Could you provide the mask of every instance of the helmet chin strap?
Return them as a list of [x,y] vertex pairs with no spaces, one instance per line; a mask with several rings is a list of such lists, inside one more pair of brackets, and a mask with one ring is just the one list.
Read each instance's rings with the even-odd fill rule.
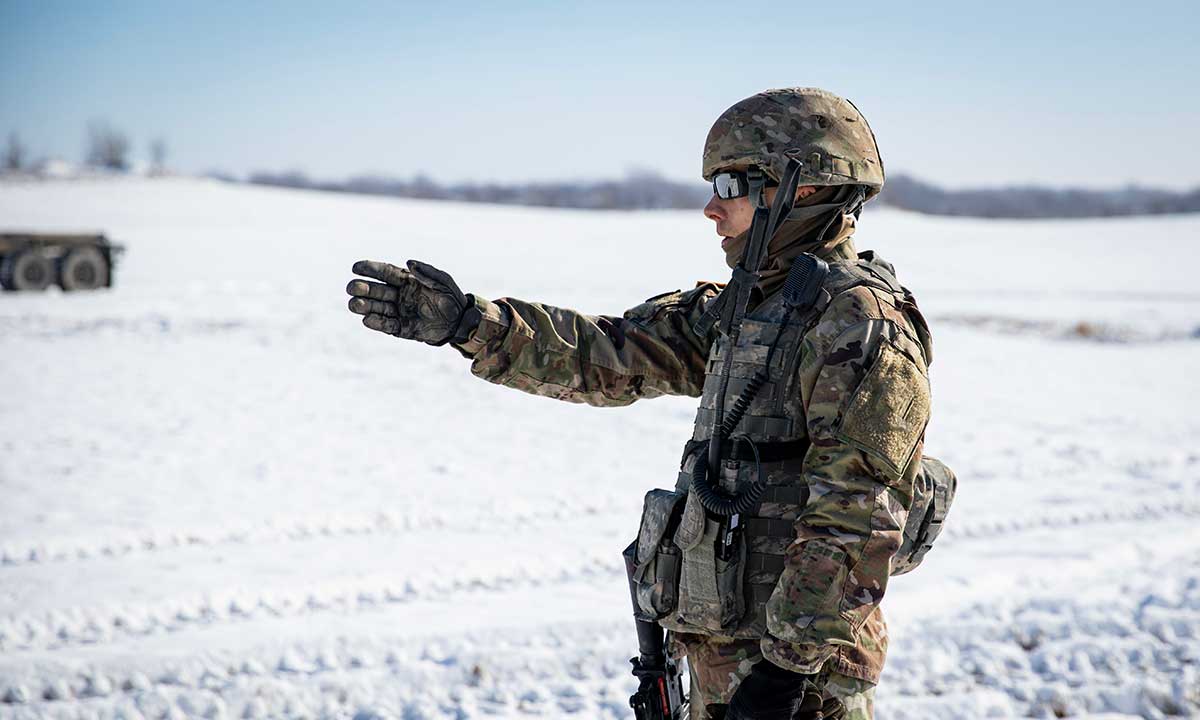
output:
[[[765,174],[757,167],[751,167],[747,172],[749,199],[754,209],[749,238],[746,244],[741,260],[734,269],[734,275],[731,283],[740,288],[737,281],[747,279],[759,269],[767,250],[766,232],[770,222],[770,209],[766,203]],[[728,332],[729,328],[723,323],[722,330]]]
[[765,190],[766,185],[765,176],[761,169],[756,166],[751,166],[747,172],[747,176],[749,187],[749,199],[751,203],[756,210],[764,210],[768,209]]

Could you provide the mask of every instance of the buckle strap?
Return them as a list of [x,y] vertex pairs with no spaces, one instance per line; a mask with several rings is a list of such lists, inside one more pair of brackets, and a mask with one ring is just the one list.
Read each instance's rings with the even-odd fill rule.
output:
[[785,560],[783,555],[749,552],[747,555],[746,571],[751,573],[756,572],[760,572],[781,573],[785,565]]
[[[722,440],[720,448],[720,458],[744,462],[759,461],[765,463],[773,463],[791,459],[802,459],[808,451],[810,443],[807,438],[788,441],[760,442],[751,443],[743,437]],[[707,446],[709,440],[691,440],[686,443],[681,466],[691,454]]]
[[[792,434],[793,422],[791,418],[784,416],[764,416],[750,415],[745,417],[739,427],[752,436],[757,437],[786,437]],[[714,409],[701,407],[697,410],[696,419],[696,426],[701,429],[711,427],[715,413]],[[764,443],[759,443],[760,447]]]
[[795,521],[776,518],[762,518],[755,517],[742,520],[744,530],[749,534],[763,536],[793,539],[797,536],[794,526]]
[[756,442],[752,444],[744,438],[739,437],[721,441],[721,458],[746,462],[756,460],[766,463],[771,463],[791,459],[800,459],[804,457],[808,450],[810,444],[807,438],[789,441],[763,442]]
[[733,293],[730,289],[730,285],[726,285],[718,295],[708,303],[705,311],[700,318],[693,326],[693,332],[697,335],[703,337],[712,329],[720,318]]
[[809,492],[807,487],[799,484],[789,485],[767,486],[760,500],[760,504],[781,504],[802,506],[807,504]]
[[754,604],[763,604],[767,603],[775,588],[775,584],[752,583],[749,584],[751,600]]

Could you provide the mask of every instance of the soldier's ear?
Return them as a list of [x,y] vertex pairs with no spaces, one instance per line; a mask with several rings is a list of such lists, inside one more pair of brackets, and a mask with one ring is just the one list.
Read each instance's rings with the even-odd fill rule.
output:
[[819,188],[817,186],[807,185],[797,186],[795,199],[798,201],[808,197],[817,192]]

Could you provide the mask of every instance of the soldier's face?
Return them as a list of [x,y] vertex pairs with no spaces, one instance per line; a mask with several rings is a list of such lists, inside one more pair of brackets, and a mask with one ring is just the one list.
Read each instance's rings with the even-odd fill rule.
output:
[[[715,192],[703,210],[705,216],[714,222],[716,233],[722,237],[722,248],[726,246],[728,240],[745,232],[750,228],[753,219],[754,209],[748,196],[722,200]],[[814,186],[799,186],[796,192],[796,200],[800,200],[816,193],[818,188]],[[769,206],[774,200],[777,188],[772,187],[765,190],[766,200]]]
[[728,199],[722,199],[714,193],[703,210],[705,216],[714,222],[716,233],[722,237],[722,248],[726,245],[728,240],[739,235],[749,229],[752,221],[754,210],[748,197],[743,197]]

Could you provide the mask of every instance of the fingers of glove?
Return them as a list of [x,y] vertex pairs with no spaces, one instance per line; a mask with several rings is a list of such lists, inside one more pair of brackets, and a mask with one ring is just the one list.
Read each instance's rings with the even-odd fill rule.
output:
[[434,290],[444,291],[449,290],[456,298],[464,296],[457,284],[449,274],[430,265],[416,260],[409,260],[407,266],[412,275],[425,286]]
[[823,720],[827,717],[824,713],[824,707],[821,694],[810,686],[806,688],[795,709],[794,717],[800,720]]
[[394,303],[385,302],[377,300],[372,300],[360,297],[354,297],[349,300],[348,305],[349,309],[353,312],[360,315],[377,314],[389,317],[398,317],[398,312]]
[[362,260],[353,264],[352,271],[356,274],[372,278],[393,285],[403,285],[411,279],[411,274],[406,270],[385,262]]
[[395,302],[398,295],[398,289],[391,285],[355,279],[349,282],[346,289],[348,294],[358,297],[361,297],[388,302]]
[[386,333],[392,335],[398,335],[400,330],[401,324],[398,319],[392,318],[377,314],[370,314],[363,316],[362,324],[370,329]]
[[846,709],[843,703],[839,699],[834,697],[824,701],[821,708],[821,716],[822,720],[843,720],[846,716]]

